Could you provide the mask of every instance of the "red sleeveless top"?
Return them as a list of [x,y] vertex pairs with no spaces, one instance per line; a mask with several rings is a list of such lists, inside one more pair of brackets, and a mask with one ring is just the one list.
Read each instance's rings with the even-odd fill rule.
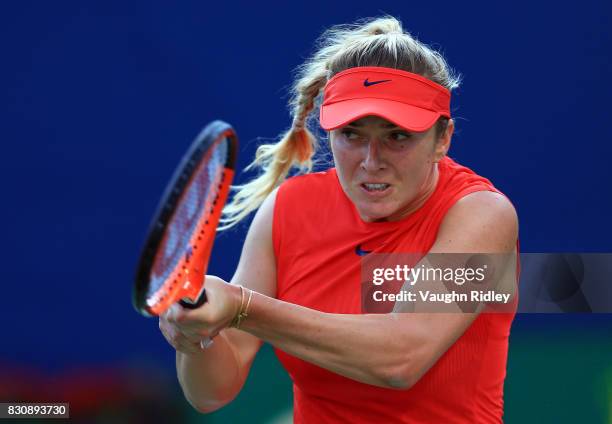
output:
[[[289,302],[325,312],[348,314],[361,314],[361,258],[356,253],[356,247],[372,252],[429,252],[444,216],[453,204],[467,194],[478,191],[498,191],[490,181],[447,157],[439,163],[439,179],[435,190],[422,207],[402,220],[391,222],[364,222],[340,186],[335,169],[291,178],[282,184],[277,194],[273,222],[273,239],[277,268],[277,298]],[[500,423],[503,415],[503,392],[510,326],[514,317],[513,313],[479,314],[466,331],[412,388],[405,390],[386,389],[351,380],[275,349],[277,356],[292,378],[294,391],[294,423]]]

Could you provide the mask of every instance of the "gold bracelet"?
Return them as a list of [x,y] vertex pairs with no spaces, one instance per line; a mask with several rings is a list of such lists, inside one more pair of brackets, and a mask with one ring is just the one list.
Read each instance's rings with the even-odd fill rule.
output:
[[248,311],[252,298],[253,294],[253,290],[248,289],[246,290],[249,290],[249,297],[245,308],[243,309],[241,308],[240,312],[237,317],[237,321],[235,327],[235,328],[239,329],[242,322],[243,321],[248,317]]
[[239,319],[244,303],[244,291],[243,286],[240,285],[241,296],[241,300],[238,312],[235,317],[231,320],[230,327],[238,328],[237,327],[238,324],[239,326]]

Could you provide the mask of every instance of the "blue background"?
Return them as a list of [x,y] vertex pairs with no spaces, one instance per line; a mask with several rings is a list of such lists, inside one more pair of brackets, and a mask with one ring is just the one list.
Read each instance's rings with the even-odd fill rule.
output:
[[[173,373],[173,353],[159,333],[156,322],[137,316],[130,303],[133,272],[145,231],[162,190],[187,145],[204,124],[219,117],[235,125],[241,141],[239,169],[249,164],[260,138],[272,140],[291,123],[286,104],[293,71],[311,53],[314,39],[329,26],[387,12],[401,19],[406,30],[444,53],[449,63],[465,77],[454,95],[451,107],[458,126],[449,155],[489,179],[512,199],[519,213],[521,247],[524,252],[611,252],[612,172],[608,165],[612,138],[609,102],[612,94],[612,41],[610,3],[604,1],[564,2],[322,2],[278,3],[235,2],[228,4],[95,1],[19,2],[0,13],[0,118],[2,202],[2,297],[4,321],[0,361],[58,374],[77,367],[105,367],[149,361],[164,372]],[[607,344],[612,330],[611,316],[584,317],[517,317],[513,336],[546,334],[550,328],[599,331],[595,339]],[[218,238],[209,272],[231,279],[247,224]]]

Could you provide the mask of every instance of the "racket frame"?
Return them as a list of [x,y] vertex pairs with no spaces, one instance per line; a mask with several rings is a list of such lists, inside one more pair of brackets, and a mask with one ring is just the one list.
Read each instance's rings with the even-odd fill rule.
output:
[[[136,310],[146,316],[158,316],[179,300],[184,307],[191,308],[198,307],[206,301],[203,283],[217,228],[223,207],[229,195],[230,186],[234,176],[238,142],[234,129],[226,122],[216,120],[207,125],[196,138],[181,160],[163,194],[149,228],[137,267],[132,301]],[[206,163],[206,156],[212,154],[215,145],[226,141],[228,149],[227,158],[224,168],[220,169],[215,179],[221,188],[213,199],[210,192],[205,202],[204,213],[198,219],[198,223],[189,240],[189,248],[160,287],[153,295],[149,295],[150,273],[165,238],[167,226],[171,220],[193,179],[198,173],[198,169]],[[203,218],[210,212],[208,219]]]

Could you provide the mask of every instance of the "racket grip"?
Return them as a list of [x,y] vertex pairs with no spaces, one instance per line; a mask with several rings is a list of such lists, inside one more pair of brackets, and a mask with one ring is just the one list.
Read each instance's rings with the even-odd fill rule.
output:
[[195,303],[193,303],[180,299],[179,304],[183,307],[187,309],[195,309],[203,305],[207,300],[206,294],[204,289],[202,289],[202,291]]

